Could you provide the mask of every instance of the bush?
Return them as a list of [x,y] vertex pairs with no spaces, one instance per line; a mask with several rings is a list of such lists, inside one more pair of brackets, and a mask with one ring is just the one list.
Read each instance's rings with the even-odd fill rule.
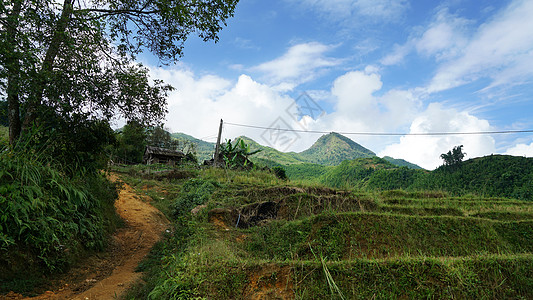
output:
[[172,206],[172,215],[175,217],[179,217],[184,215],[190,211],[195,207],[199,205],[203,204],[208,201],[211,195],[215,190],[218,185],[218,183],[211,181],[200,179],[191,179],[183,185],[183,188],[178,197],[175,201]]
[[67,176],[64,172],[58,171],[50,161],[30,153],[17,152],[13,150],[3,150],[0,155],[0,277],[9,278],[15,274],[28,272],[28,268],[50,272],[63,270],[71,264],[80,253],[86,250],[101,250],[105,245],[106,238],[105,231],[112,224],[103,217],[113,215],[113,203],[117,195],[112,185],[99,173],[79,173],[74,176]]
[[288,179],[284,168],[282,167],[276,166],[278,167],[273,167],[272,169],[277,178],[284,180]]

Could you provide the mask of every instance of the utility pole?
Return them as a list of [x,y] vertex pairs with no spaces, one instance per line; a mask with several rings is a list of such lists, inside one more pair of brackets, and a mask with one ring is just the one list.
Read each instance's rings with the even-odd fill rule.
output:
[[217,140],[214,157],[214,165],[215,167],[218,166],[218,162],[220,147],[221,134],[222,134],[223,121],[221,118],[220,123],[219,130]]

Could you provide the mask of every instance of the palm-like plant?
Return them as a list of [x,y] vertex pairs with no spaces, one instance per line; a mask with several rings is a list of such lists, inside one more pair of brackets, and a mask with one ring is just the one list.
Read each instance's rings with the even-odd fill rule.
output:
[[231,168],[248,168],[253,165],[248,157],[257,153],[261,151],[260,149],[252,151],[251,152],[250,145],[246,144],[243,139],[239,138],[232,144],[231,138],[225,142],[225,143],[221,145],[221,154],[227,166]]

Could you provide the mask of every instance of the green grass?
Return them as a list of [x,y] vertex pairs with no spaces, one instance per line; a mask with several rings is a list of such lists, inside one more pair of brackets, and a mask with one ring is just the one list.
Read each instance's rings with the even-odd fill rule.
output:
[[106,246],[108,234],[122,224],[115,212],[113,204],[117,196],[114,184],[110,183],[101,173],[92,173],[79,171],[73,175],[69,176],[46,160],[33,153],[25,153],[11,149],[0,153],[0,279],[3,283],[0,287],[0,292],[14,291],[19,292],[28,292],[43,282],[47,275],[64,271],[90,252],[103,250]]
[[[219,169],[188,167],[179,170],[195,175],[187,178],[150,177],[143,167],[121,169],[123,178],[140,192],[150,195],[173,222],[173,229],[143,265],[146,283],[131,290],[128,299],[172,299],[201,297],[217,299],[247,299],[260,294],[271,298],[282,297],[288,293],[298,299],[342,299],[374,298],[378,299],[417,298],[453,299],[469,298],[528,299],[533,298],[533,203],[514,199],[471,196],[456,197],[441,191],[379,191],[331,189],[315,183],[289,182],[277,179],[272,173],[256,170],[251,172]],[[215,208],[227,214],[218,219],[226,223],[223,227],[210,222],[209,211]],[[192,216],[189,209],[201,204],[206,206],[196,215]]]
[[8,145],[9,137],[9,131],[8,127],[5,127],[0,125],[0,150],[3,146],[7,146]]

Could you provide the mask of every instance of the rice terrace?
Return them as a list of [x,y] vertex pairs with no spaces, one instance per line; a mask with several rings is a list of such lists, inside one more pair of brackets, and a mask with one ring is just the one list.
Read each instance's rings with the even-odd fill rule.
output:
[[533,299],[533,135],[532,106],[533,1],[291,0],[253,1],[225,0],[0,0],[0,300],[204,299]]

